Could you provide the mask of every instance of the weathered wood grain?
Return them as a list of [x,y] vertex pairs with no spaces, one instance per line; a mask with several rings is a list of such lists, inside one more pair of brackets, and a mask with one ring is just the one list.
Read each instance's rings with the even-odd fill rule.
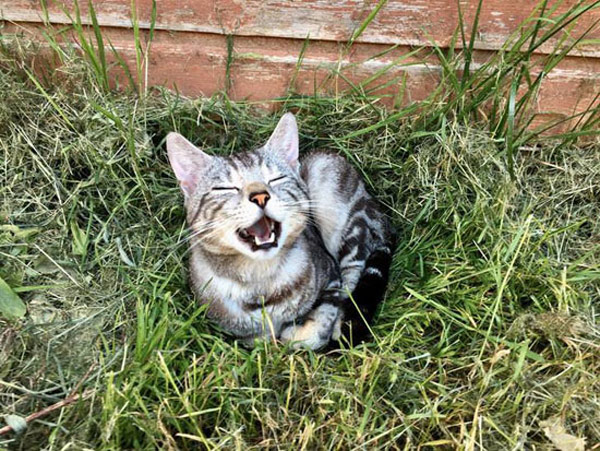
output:
[[[409,51],[410,47],[400,47],[380,57],[368,59],[386,46],[371,44],[357,44],[351,53],[343,52],[344,44],[328,41],[316,41],[309,44],[297,74],[296,68],[303,41],[292,39],[277,39],[262,37],[235,37],[229,84],[226,79],[227,51],[226,35],[185,32],[158,31],[155,35],[148,61],[148,86],[163,85],[189,96],[208,95],[229,88],[228,93],[232,99],[260,102],[264,105],[277,105],[269,101],[285,94],[290,89],[303,94],[334,94],[353,89],[346,80],[357,85],[371,75],[386,67]],[[585,110],[600,87],[600,59],[568,57],[559,68],[550,73],[542,86],[537,105],[538,121],[563,117]],[[435,59],[419,57],[407,58],[402,64],[393,64],[391,69],[375,83],[364,87],[367,91],[389,81],[389,86],[375,92],[379,95],[388,95],[381,101],[391,107],[397,100],[404,104],[426,98],[439,83],[441,70]],[[135,50],[132,31],[124,28],[105,28],[104,33],[135,74]],[[19,24],[7,24],[7,31],[26,33],[39,39],[39,27],[29,23]],[[480,51],[475,54],[475,61],[482,61],[489,57],[489,51]],[[401,85],[405,86],[404,96],[399,100],[396,96]]]
[[[368,77],[389,66],[394,66],[375,82],[359,88],[385,96],[381,101],[389,105],[425,99],[439,83],[441,71],[437,60],[426,54],[432,45],[448,46],[459,21],[456,0],[389,0],[369,26],[350,49],[345,45],[378,2],[371,0],[157,0],[156,36],[149,56],[147,75],[148,85],[163,85],[190,96],[207,95],[226,88],[231,98],[265,101],[281,96],[291,89],[304,94],[322,93],[335,94],[359,84]],[[537,106],[540,117],[559,117],[583,111],[600,89],[600,32],[597,27],[543,82]],[[538,0],[484,0],[475,45],[475,63],[484,61],[493,51],[497,51],[511,34],[532,15]],[[6,21],[4,32],[21,31],[38,37],[39,26],[46,21],[58,26],[72,23],[74,0],[47,0],[48,10],[44,11],[39,0],[0,0],[0,19]],[[111,42],[135,74],[135,50],[131,27],[131,2],[127,0],[99,0],[93,2],[99,23],[103,26],[106,42]],[[136,12],[144,40],[151,25],[152,0],[136,0]],[[600,19],[600,8],[587,12],[570,30],[566,42],[577,37]],[[477,0],[459,0],[467,24],[472,22],[477,4]],[[233,60],[230,69],[230,79],[226,81],[227,35],[234,36]],[[426,49],[417,57],[407,58],[400,64],[392,64],[416,47]],[[307,35],[310,43],[301,65],[297,68],[298,57]],[[82,22],[90,23],[86,1],[80,1]],[[556,40],[538,49],[539,58],[553,50]],[[554,14],[559,14],[573,4],[575,0],[565,0]],[[372,58],[391,46],[396,45],[395,49],[378,58]]]
[[[374,0],[158,0],[156,29],[243,36],[294,38],[346,42],[350,38],[378,2]],[[458,3],[460,3],[467,25],[467,37],[477,4],[476,0],[414,0],[389,0],[357,41],[364,43],[397,44],[416,46],[429,46],[433,42],[441,46],[448,46],[452,35],[458,24]],[[482,50],[498,50],[510,34],[516,31],[519,25],[530,18],[539,0],[484,0],[475,47]],[[103,0],[93,2],[100,24],[104,26],[129,28],[131,24],[130,0]],[[38,0],[0,0],[0,18],[18,22],[41,22],[45,17]],[[49,0],[48,18],[54,23],[71,23],[65,11],[73,11],[74,0]],[[600,28],[596,27],[576,50],[577,55],[600,57],[600,47],[593,39],[600,39]],[[594,9],[581,17],[571,31],[571,39],[578,36],[600,19],[600,9]],[[137,17],[142,28],[150,28],[152,0],[137,0]],[[564,0],[555,13],[559,14],[575,3],[575,0]],[[83,21],[89,23],[86,1],[80,1]],[[551,51],[557,40],[552,40],[538,50],[543,53]]]

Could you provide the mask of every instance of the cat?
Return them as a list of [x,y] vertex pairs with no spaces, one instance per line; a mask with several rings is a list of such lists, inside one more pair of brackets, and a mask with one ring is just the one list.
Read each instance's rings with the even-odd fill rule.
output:
[[299,162],[299,137],[295,115],[286,112],[265,145],[253,151],[237,153],[229,156],[211,156],[196,147],[177,132],[170,132],[166,139],[169,161],[183,193],[188,225],[191,231],[190,276],[194,292],[207,305],[207,315],[229,333],[251,346],[255,339],[271,339],[290,343],[294,348],[305,347],[317,350],[330,346],[345,335],[352,341],[365,338],[377,306],[385,293],[392,254],[393,235],[388,221],[366,189],[357,171],[342,156],[325,152],[313,152]]

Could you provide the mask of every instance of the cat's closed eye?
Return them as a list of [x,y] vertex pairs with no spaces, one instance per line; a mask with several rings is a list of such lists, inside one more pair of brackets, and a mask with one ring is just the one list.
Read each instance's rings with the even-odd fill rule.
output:
[[211,188],[211,191],[215,191],[232,192],[239,192],[240,190],[239,188],[235,187],[228,187],[219,186]]
[[268,181],[268,184],[271,185],[275,185],[282,182],[286,179],[287,179],[287,176],[283,175],[282,175]]

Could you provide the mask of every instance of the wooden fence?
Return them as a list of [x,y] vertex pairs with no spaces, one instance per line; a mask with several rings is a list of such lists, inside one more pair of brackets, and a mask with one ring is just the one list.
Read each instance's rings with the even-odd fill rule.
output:
[[[382,6],[373,20],[349,48],[347,44],[378,5],[376,0],[156,0],[155,30],[145,74],[149,85],[166,85],[190,96],[209,95],[225,88],[233,99],[267,100],[282,95],[291,87],[300,93],[312,94],[316,90],[331,93],[348,88],[348,82],[355,83],[366,79],[418,47],[448,46],[459,22],[459,3],[455,0],[390,0]],[[542,86],[537,109],[551,116],[572,114],[586,108],[600,89],[600,28],[593,25],[600,20],[600,9],[593,9],[582,16],[570,30],[569,40],[592,28],[586,38],[547,77]],[[475,59],[481,61],[500,48],[519,25],[530,18],[538,2],[530,0],[484,0],[475,41]],[[74,1],[46,0],[44,9],[40,0],[0,0],[0,18],[4,23],[4,32],[22,32],[34,35],[44,21],[58,26],[70,24]],[[402,102],[422,99],[432,91],[439,79],[440,67],[434,58],[423,58],[422,53],[405,59],[377,80],[387,84],[380,92],[403,94]],[[132,27],[132,2],[128,0],[99,0],[92,3],[105,37],[133,68],[136,58]],[[152,0],[136,0],[136,15],[144,39],[148,39],[152,18]],[[474,21],[477,0],[458,0],[467,25]],[[536,50],[540,56],[552,52],[561,34]],[[82,22],[91,23],[86,2],[81,1]],[[574,4],[574,0],[564,0],[557,9],[558,14]],[[298,58],[308,41],[301,63]]]

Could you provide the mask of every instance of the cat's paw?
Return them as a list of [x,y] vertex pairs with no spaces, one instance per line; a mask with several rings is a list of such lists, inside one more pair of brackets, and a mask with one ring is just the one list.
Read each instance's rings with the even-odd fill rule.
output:
[[286,342],[290,342],[293,349],[308,348],[314,350],[322,349],[329,341],[330,335],[323,336],[320,325],[315,320],[308,320],[301,325],[291,325],[282,330],[280,337],[281,341]]
[[265,330],[263,330],[262,333],[256,333],[255,335],[241,336],[236,336],[236,341],[246,349],[252,349],[265,342],[276,343],[277,339],[274,333],[269,333]]
[[256,345],[259,339],[258,337],[245,337],[243,338],[238,338],[237,341],[243,347],[247,349],[253,349]]
[[334,335],[339,335],[341,317],[339,308],[330,304],[322,304],[311,312],[308,318],[301,324],[294,324],[284,328],[281,332],[280,339],[284,342],[292,342],[293,349],[306,348],[318,350],[326,346],[331,340]]
[[333,341],[337,341],[341,338],[342,334],[342,315],[339,315],[334,324],[332,332],[331,338]]

